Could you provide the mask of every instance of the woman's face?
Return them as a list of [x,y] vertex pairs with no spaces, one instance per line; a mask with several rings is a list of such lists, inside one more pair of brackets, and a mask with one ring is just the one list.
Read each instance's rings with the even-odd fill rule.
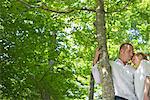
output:
[[141,60],[139,56],[135,55],[134,55],[132,59],[133,64],[136,66],[138,66],[139,65]]

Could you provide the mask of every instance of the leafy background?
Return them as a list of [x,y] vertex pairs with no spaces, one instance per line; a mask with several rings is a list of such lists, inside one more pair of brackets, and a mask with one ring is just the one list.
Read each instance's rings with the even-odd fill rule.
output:
[[[95,28],[94,23],[96,19],[95,14],[96,4],[95,0],[0,0],[0,98],[6,100],[12,99],[35,100],[50,100],[83,100],[88,99],[89,88],[91,68],[95,49],[98,45],[96,38]],[[106,25],[107,45],[108,49],[109,57],[112,60],[116,59],[118,54],[118,49],[121,43],[128,42],[132,43],[135,48],[135,51],[141,51],[149,55],[150,45],[150,40],[149,42],[150,34],[150,0],[105,0],[106,21]],[[99,98],[101,94],[101,87],[96,86],[95,94],[95,98]]]

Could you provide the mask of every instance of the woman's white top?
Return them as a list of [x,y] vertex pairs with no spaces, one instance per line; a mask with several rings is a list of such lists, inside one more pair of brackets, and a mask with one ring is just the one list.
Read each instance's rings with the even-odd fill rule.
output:
[[146,77],[146,76],[150,76],[150,61],[144,60],[142,60],[139,66],[135,72],[134,77],[135,92],[137,96],[138,100],[143,100],[144,94],[144,81]]

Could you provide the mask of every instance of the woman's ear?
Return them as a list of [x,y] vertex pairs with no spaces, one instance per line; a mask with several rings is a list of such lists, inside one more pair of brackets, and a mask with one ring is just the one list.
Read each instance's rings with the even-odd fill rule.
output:
[[138,57],[140,61],[144,58],[143,57],[142,55],[138,55],[140,56]]

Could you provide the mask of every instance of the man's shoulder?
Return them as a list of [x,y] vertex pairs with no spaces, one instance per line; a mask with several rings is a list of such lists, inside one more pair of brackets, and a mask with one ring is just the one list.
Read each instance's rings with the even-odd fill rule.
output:
[[109,62],[111,66],[111,67],[115,67],[116,68],[122,66],[121,64],[116,61],[109,61]]
[[117,60],[110,60],[109,63],[112,64],[122,64],[120,59],[115,59]]

